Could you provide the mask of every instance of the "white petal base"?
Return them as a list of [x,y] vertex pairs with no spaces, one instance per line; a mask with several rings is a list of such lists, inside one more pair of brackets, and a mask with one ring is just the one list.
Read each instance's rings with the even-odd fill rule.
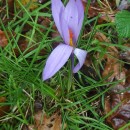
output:
[[84,50],[76,48],[74,51],[74,53],[77,58],[79,62],[74,68],[73,71],[73,73],[77,73],[79,70],[83,65],[85,61],[87,54],[88,53]]

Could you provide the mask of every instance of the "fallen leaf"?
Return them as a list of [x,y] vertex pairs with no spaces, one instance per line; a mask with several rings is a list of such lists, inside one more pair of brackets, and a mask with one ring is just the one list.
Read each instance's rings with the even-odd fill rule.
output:
[[[11,107],[7,106],[2,105],[1,107],[0,105],[0,117],[4,116],[9,110],[10,108]],[[0,97],[0,103],[5,103],[6,102],[6,98],[4,97]]]
[[41,111],[37,112],[34,116],[34,120],[35,124],[34,125],[30,125],[28,126],[29,130],[35,129],[36,130],[61,130],[62,125],[61,116],[59,112],[54,113],[51,117],[47,117],[47,115]]
[[118,50],[114,47],[110,47],[109,46],[108,51],[110,55],[110,56],[106,54],[104,57],[106,59],[106,63],[104,69],[103,73],[102,71],[102,75],[105,79],[105,77],[109,76],[107,81],[109,82],[109,81],[111,82],[115,80],[122,80],[122,84],[125,84],[126,74],[126,70],[123,66],[119,61],[118,58],[119,60],[119,54]]
[[[5,7],[3,6],[8,7],[8,11],[10,16],[14,16],[13,15],[14,11],[14,0],[10,0],[6,1],[2,0],[4,1],[0,1],[1,7]],[[3,8],[3,12],[4,10],[6,14],[6,8],[5,11]],[[11,14],[12,15],[10,15],[10,14]]]
[[[116,107],[118,108],[116,109],[115,110],[111,115],[107,117],[106,121],[110,124],[111,124],[114,129],[115,130],[117,130],[129,122],[130,118],[130,93],[126,92],[118,94],[117,94],[113,92],[111,92],[109,96],[106,98],[105,103],[105,113],[107,114],[111,111]],[[130,128],[130,126],[129,126],[124,129],[122,130],[129,130]]]
[[[95,7],[99,7],[97,2],[93,1],[92,1],[89,7],[88,12],[88,16],[89,18],[97,16],[101,10]],[[87,0],[81,0],[83,1],[84,9],[86,9],[87,5]]]
[[29,125],[27,129],[25,130],[36,130],[34,126],[35,125]]
[[[120,63],[118,59],[119,59],[119,52],[117,48],[113,46],[109,46],[109,47],[104,46],[103,45],[104,49],[105,47],[108,53],[104,55],[103,59],[106,60],[106,61],[103,72],[102,73],[102,77],[104,78],[108,77],[106,81],[111,82],[115,80],[122,80],[122,84],[126,83],[125,82],[125,77],[126,79],[125,73],[126,75],[126,71],[123,67],[122,69],[122,64]],[[95,34],[95,38],[99,40],[101,42],[108,42],[106,43],[110,44],[110,40],[102,33],[101,32],[98,32]],[[99,57],[98,55],[100,54],[98,52],[97,57]]]
[[[102,0],[102,3],[101,1],[99,5],[99,2],[98,2],[94,0],[93,0],[90,5],[88,11],[88,18],[90,18],[98,16],[100,13],[100,16],[98,20],[98,23],[102,23],[106,21],[107,22],[114,22],[114,17],[116,12],[117,12],[116,10],[112,10],[112,7],[113,9],[116,5],[116,3],[112,1],[107,1],[107,2],[104,0]],[[81,0],[83,1],[84,9],[86,9],[87,4],[87,0]]]
[[18,2],[19,1],[15,0],[16,4],[15,2],[17,8],[20,8],[21,7],[20,3],[21,4],[26,7],[30,9],[31,10],[32,10],[38,7],[38,4],[36,4],[37,2],[37,0],[22,0]]
[[[105,54],[104,58],[106,61],[106,63],[104,69],[102,73],[102,75],[104,78],[108,77],[107,82],[111,82],[116,80],[117,81],[122,80],[122,82],[121,82],[112,88],[111,89],[108,94],[108,95],[105,99],[105,114],[107,114],[110,112],[112,112],[113,113],[106,118],[106,122],[112,126],[114,130],[117,130],[122,127],[129,122],[130,118],[130,93],[126,92],[124,92],[126,88],[125,86],[126,84],[127,71],[119,61],[118,62],[119,56],[119,52],[117,48],[111,46],[107,48],[105,47],[108,53],[109,54]],[[103,34],[101,33],[96,33],[95,38],[97,39],[101,42],[107,42],[109,45],[110,43],[110,42],[108,38]],[[129,130],[130,128],[128,127],[123,130]],[[111,111],[114,110],[114,112]],[[123,92],[125,93],[120,93]],[[115,110],[113,109],[116,108]]]
[[5,47],[8,43],[7,37],[6,36],[4,32],[0,30],[0,45],[1,47]]
[[[106,122],[110,124],[114,129],[114,130],[118,130],[118,129],[123,127],[129,122],[130,118],[130,90],[129,92],[130,84],[130,75],[129,70],[125,70],[124,76],[125,74],[126,79],[123,84],[121,83],[120,83],[116,85],[109,91],[108,95],[105,99],[105,114],[109,114],[107,113],[112,112],[106,119]],[[130,126],[128,126],[123,129],[124,130],[129,130],[130,128]]]
[[108,42],[109,43],[110,42],[108,38],[102,33],[100,32],[96,32],[95,36],[93,36],[101,42]]
[[[104,78],[108,76],[109,76],[107,80],[109,82],[111,82],[115,80],[121,80],[125,80],[126,76],[125,78],[125,69],[122,69],[121,71],[121,66],[119,62],[118,60],[117,62],[117,60],[113,58],[109,58],[108,60],[107,58],[106,66],[105,64],[104,70],[102,74],[102,75]],[[124,82],[126,81],[122,81]]]
[[[28,40],[29,39],[27,39],[23,37],[21,37],[18,42],[19,50],[18,48],[14,48],[14,53],[16,56],[17,58],[21,53],[19,52],[24,52],[24,54],[26,54],[34,50],[39,46],[34,44],[36,43],[32,42],[31,43],[30,45]],[[39,53],[40,56],[42,56],[46,54],[46,50],[45,49],[41,49]],[[39,38],[34,36],[35,37],[33,37],[35,41],[36,37],[37,39]],[[24,35],[27,35],[28,37],[27,33]]]
[[[121,59],[126,61],[129,62],[130,62],[130,50],[128,49],[126,50],[124,50],[124,51],[120,53],[120,57]],[[130,48],[130,44],[128,43],[123,45],[126,46],[124,47]]]
[[[40,113],[37,113],[34,117],[36,125],[37,130],[60,130],[61,126],[61,116],[57,115],[59,114],[57,113],[53,115],[49,118],[48,119],[46,115],[44,115],[44,117],[42,112],[38,112]],[[41,122],[42,120],[42,124]]]

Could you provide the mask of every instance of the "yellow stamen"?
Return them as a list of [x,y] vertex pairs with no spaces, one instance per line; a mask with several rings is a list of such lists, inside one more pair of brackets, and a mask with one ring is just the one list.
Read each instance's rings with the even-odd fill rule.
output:
[[70,46],[73,46],[73,42],[71,37],[70,42]]

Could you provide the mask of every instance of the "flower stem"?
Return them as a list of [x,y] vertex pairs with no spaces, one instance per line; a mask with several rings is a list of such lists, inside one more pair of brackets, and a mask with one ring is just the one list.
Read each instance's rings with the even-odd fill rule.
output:
[[74,54],[72,52],[70,59],[69,66],[70,70],[69,68],[69,73],[68,86],[68,90],[66,91],[70,92],[71,88],[72,86],[73,88],[73,75],[74,61]]

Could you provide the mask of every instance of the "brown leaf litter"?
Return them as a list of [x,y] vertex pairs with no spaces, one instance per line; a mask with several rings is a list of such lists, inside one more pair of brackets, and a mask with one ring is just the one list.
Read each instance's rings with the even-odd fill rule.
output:
[[4,33],[1,29],[0,31],[0,47],[4,47],[7,46],[8,42],[5,32]]
[[[1,117],[5,115],[6,115],[7,111],[8,113],[10,109],[10,107],[6,105],[0,105],[0,117]],[[0,97],[0,104],[1,104],[4,103],[2,104],[6,103],[6,97]]]
[[[37,112],[34,116],[34,123],[35,121],[34,125],[28,125],[28,130],[61,130],[62,126],[62,122],[61,115],[59,112],[54,113],[52,116],[49,117],[46,115],[47,114],[41,111]],[[65,129],[65,126],[64,127]]]

